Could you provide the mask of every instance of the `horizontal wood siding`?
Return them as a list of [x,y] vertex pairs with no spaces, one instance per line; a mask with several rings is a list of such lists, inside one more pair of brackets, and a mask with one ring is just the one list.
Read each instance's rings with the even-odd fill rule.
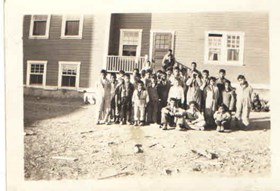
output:
[[109,51],[109,55],[119,55],[119,47],[120,29],[143,29],[142,34],[141,57],[142,56],[144,56],[149,53],[150,30],[151,28],[151,14],[149,13],[129,13],[125,14],[112,14],[111,18],[110,37]]
[[[228,71],[227,75],[229,79],[236,82],[236,76],[239,74],[245,74],[250,82],[258,84],[269,84],[269,33],[268,14],[260,12],[241,12],[235,13],[229,12],[225,13],[221,12],[222,13],[168,13],[160,14],[158,13],[152,14],[152,29],[175,30],[176,34],[175,39],[175,46],[174,50],[177,61],[189,67],[192,61],[197,61],[199,69],[208,69],[212,75],[217,76],[219,68],[223,68]],[[245,66],[227,66],[223,65],[219,66],[215,65],[207,65],[203,64],[204,60],[204,51],[205,31],[212,31],[210,30],[235,31],[240,31],[245,32],[244,53],[244,60]]]
[[[99,20],[92,15],[84,15],[83,30],[82,39],[60,39],[61,33],[62,15],[51,15],[50,28],[49,39],[28,39],[29,33],[31,15],[28,15],[24,17],[23,36],[24,64],[24,78],[26,78],[26,70],[27,60],[48,60],[47,68],[46,85],[57,86],[58,82],[58,61],[77,61],[81,62],[80,75],[80,87],[90,87],[92,82],[91,76],[93,72],[96,68],[94,68],[94,64],[102,62],[103,54],[101,55],[94,53],[95,50],[98,50],[100,54],[100,49],[104,50],[104,38],[97,38],[97,35],[102,35],[104,32],[104,25],[102,29],[102,26]],[[96,46],[99,46],[99,48],[92,48]],[[98,59],[93,57],[98,55]],[[97,61],[94,63],[92,62]]]

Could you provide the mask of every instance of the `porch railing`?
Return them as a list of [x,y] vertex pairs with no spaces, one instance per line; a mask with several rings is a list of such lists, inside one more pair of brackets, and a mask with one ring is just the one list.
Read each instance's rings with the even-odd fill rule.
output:
[[138,57],[124,56],[120,56],[108,55],[107,57],[106,70],[109,72],[117,72],[121,70],[125,70],[124,71],[129,73],[133,72],[134,67],[135,68],[137,68],[140,70],[144,67],[145,59],[145,57]]

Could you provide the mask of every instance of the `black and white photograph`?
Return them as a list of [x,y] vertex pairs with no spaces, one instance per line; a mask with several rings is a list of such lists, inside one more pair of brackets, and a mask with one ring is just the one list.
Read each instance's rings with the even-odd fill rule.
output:
[[[13,38],[11,33],[5,35],[15,41],[20,53],[9,51],[17,58],[16,68],[20,68],[16,75],[12,73],[12,67],[6,69],[6,75],[14,75],[17,80],[16,87],[21,90],[7,99],[18,96],[22,106],[13,108],[14,112],[20,112],[22,117],[13,119],[20,122],[22,149],[21,175],[24,182],[57,181],[77,181],[92,180],[99,182],[150,179],[181,179],[193,177],[198,180],[209,177],[235,179],[269,179],[273,173],[272,141],[271,108],[271,14],[269,10],[261,8],[265,1],[251,9],[237,6],[233,9],[216,10],[219,5],[204,2],[205,10],[179,9],[181,2],[172,4],[172,12],[160,7],[144,8],[145,2],[140,9],[130,8],[135,2],[127,3],[125,9],[109,7],[110,2],[103,3],[100,11],[72,11],[68,9],[57,11],[39,9],[35,11],[25,11],[25,7],[21,7],[20,20],[17,33],[20,39]],[[251,0],[243,4],[247,6],[253,5]],[[215,8],[207,10],[208,5]],[[134,6],[142,4],[138,1]],[[254,189],[247,185],[246,189]],[[154,6],[157,2],[149,3]]]

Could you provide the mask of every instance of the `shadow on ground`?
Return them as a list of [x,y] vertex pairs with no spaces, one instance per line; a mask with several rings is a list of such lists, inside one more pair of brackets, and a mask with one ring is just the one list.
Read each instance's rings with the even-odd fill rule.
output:
[[69,98],[65,99],[57,98],[49,98],[34,96],[24,96],[24,127],[29,127],[31,126],[38,121],[44,120],[47,119],[55,118],[71,114],[71,113],[76,112],[80,110],[85,106],[82,99],[80,98]]

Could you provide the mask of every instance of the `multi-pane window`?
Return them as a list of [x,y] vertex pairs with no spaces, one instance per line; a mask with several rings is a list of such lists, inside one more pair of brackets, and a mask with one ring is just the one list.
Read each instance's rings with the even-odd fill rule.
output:
[[244,41],[244,33],[238,32],[207,32],[206,37],[205,58],[205,62],[207,63],[226,64],[230,64],[243,65],[243,61]]
[[79,39],[83,38],[82,37],[83,19],[83,17],[81,16],[74,15],[70,16],[68,15],[63,17],[62,26],[61,34],[61,38]]
[[142,31],[142,30],[125,29],[121,29],[120,44],[120,54],[123,56],[140,56],[141,45]]
[[47,61],[27,61],[28,66],[27,69],[27,85],[30,86],[43,86],[45,85],[46,77],[46,67]]
[[48,38],[49,34],[48,35],[49,31],[50,16],[48,15],[32,15],[31,20],[30,26],[30,30],[29,37],[32,38]]
[[160,49],[169,49],[171,46],[171,34],[157,34],[155,38],[155,48]]
[[78,62],[59,62],[59,87],[64,87],[77,88],[79,85],[79,79],[80,63]]

